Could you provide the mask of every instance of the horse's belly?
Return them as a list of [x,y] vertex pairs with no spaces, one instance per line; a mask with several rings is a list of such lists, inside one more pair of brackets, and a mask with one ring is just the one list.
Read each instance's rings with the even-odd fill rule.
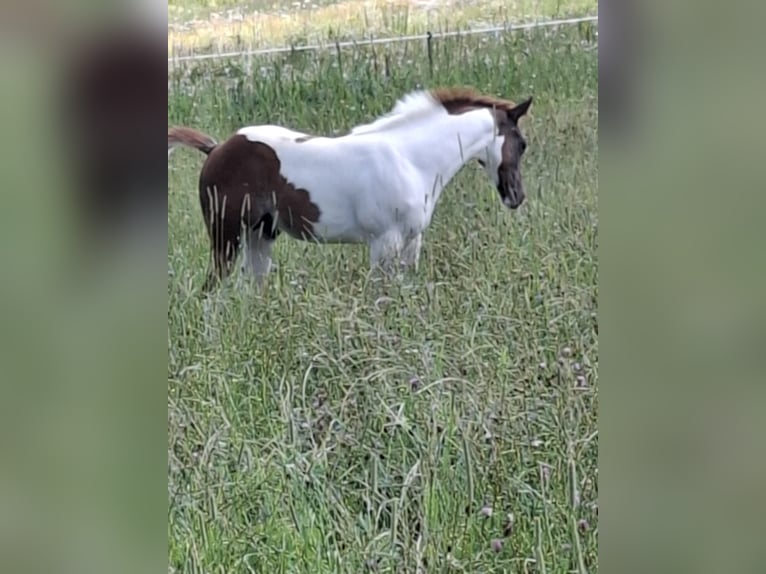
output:
[[357,211],[353,197],[349,194],[345,194],[339,189],[329,197],[317,197],[317,204],[319,208],[319,218],[313,226],[317,241],[325,243],[357,243],[365,241],[367,237],[366,229],[360,223],[357,216]]
[[341,222],[322,222],[321,218],[314,227],[316,240],[322,243],[333,243],[342,244],[363,242],[367,239],[364,232],[355,225],[351,225]]

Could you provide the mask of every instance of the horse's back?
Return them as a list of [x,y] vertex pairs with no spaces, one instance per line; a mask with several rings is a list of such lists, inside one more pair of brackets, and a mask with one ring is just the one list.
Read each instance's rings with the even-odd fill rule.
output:
[[236,135],[244,135],[249,141],[256,142],[261,142],[270,145],[276,143],[285,143],[305,138],[311,138],[309,134],[304,133],[281,126],[268,124],[262,125],[255,125],[243,127],[236,132]]

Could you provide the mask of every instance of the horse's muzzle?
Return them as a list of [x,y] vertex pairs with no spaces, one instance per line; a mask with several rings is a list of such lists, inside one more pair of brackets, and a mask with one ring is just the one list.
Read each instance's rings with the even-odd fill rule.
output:
[[507,187],[498,189],[502,199],[503,204],[508,208],[514,210],[521,206],[525,198],[523,188],[519,187],[515,189],[508,185]]

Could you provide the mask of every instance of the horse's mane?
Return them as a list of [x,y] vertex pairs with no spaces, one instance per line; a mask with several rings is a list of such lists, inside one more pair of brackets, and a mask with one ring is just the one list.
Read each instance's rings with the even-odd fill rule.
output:
[[429,91],[419,90],[407,94],[400,98],[389,112],[370,123],[354,127],[351,132],[352,135],[356,135],[376,132],[393,127],[398,124],[403,120],[411,121],[419,116],[427,115],[438,109],[438,103],[431,95]]
[[508,111],[514,108],[516,104],[511,101],[489,95],[483,94],[470,87],[450,87],[446,88],[437,88],[431,91],[432,97],[446,109],[450,113],[459,113],[465,110],[475,108],[493,108],[504,111]]
[[394,106],[391,111],[368,124],[363,124],[352,129],[350,134],[355,135],[377,132],[394,127],[404,120],[410,122],[419,117],[427,115],[436,111],[445,110],[451,115],[478,108],[494,108],[502,110],[511,110],[515,104],[510,101],[483,94],[470,87],[442,87],[429,90],[421,90],[410,92],[399,99]]

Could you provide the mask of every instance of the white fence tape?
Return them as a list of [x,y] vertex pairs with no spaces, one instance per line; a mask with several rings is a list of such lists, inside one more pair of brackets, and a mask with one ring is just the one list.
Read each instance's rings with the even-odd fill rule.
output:
[[174,57],[168,59],[168,64],[218,59],[224,59],[241,57],[312,51],[337,47],[341,48],[394,43],[421,40],[446,38],[451,37],[498,33],[577,24],[587,22],[598,22],[598,16],[591,16],[517,24],[510,24],[497,27],[438,33],[429,33],[414,35],[350,41],[335,42],[324,44],[304,45],[300,46],[268,48],[245,51],[228,52],[205,54],[194,54]]

